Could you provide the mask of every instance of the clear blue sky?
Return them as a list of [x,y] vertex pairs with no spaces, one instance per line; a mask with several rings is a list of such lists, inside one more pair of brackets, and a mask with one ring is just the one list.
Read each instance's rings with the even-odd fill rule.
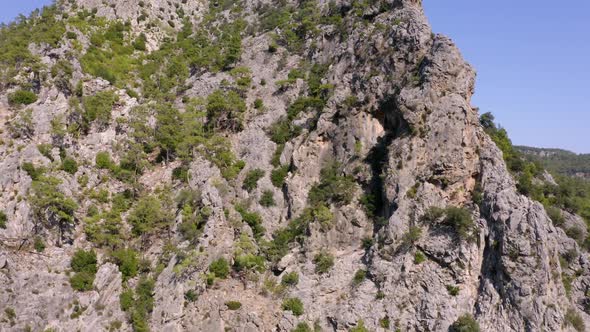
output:
[[13,20],[20,14],[28,15],[32,11],[37,8],[41,8],[53,2],[50,0],[4,0],[1,5],[0,16],[0,22],[7,23]]
[[[451,37],[458,44],[466,59],[478,70],[478,79],[473,104],[484,112],[491,111],[496,115],[497,121],[507,129],[515,144],[563,148],[582,153],[590,153],[590,0],[571,0],[564,2],[544,0],[505,0],[485,1],[463,0],[423,0],[425,9],[435,32],[443,33]],[[21,13],[28,13],[35,8],[51,3],[51,0],[19,0],[3,2],[0,17],[1,22],[9,21]]]
[[492,111],[499,122],[506,128],[515,144],[569,149],[581,153],[590,153],[590,0],[553,1],[513,0],[480,1],[468,0],[423,0],[425,10],[435,32],[450,36],[460,48],[464,56],[476,69],[478,73],[476,92],[472,103],[483,112]]

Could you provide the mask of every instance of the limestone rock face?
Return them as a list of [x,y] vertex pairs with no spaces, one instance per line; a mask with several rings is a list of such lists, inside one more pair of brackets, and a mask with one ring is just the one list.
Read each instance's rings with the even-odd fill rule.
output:
[[[0,91],[0,209],[7,215],[6,229],[0,229],[0,297],[0,330],[132,331],[142,318],[152,331],[290,331],[304,323],[318,331],[346,331],[362,324],[370,331],[446,331],[459,317],[470,313],[483,331],[571,331],[574,327],[565,315],[574,313],[590,327],[587,292],[590,282],[589,255],[560,228],[556,228],[541,204],[520,194],[499,150],[481,127],[477,110],[471,105],[476,73],[449,38],[433,34],[419,1],[407,0],[317,2],[317,10],[334,21],[320,21],[314,32],[308,31],[296,52],[275,40],[283,31],[260,28],[273,11],[289,4],[299,9],[304,3],[269,1],[218,2],[169,0],[123,1],[78,0],[57,2],[61,11],[73,15],[83,8],[106,20],[130,21],[130,36],[146,34],[146,55],[162,47],[168,38],[175,38],[183,23],[206,24],[211,34],[220,26],[207,22],[213,12],[229,20],[239,18],[248,24],[243,32],[240,56],[232,66],[218,70],[193,69],[172,96],[146,98],[131,92],[137,86],[114,84],[89,74],[78,59],[73,59],[72,83],[80,84],[84,97],[111,90],[117,97],[106,123],[90,125],[86,133],[75,134],[71,126],[75,95],[59,90],[51,80],[40,86],[37,101],[23,108],[7,103],[16,86]],[[241,130],[222,130],[219,141],[195,143],[189,158],[172,158],[149,144],[139,145],[146,166],[135,182],[107,167],[97,167],[97,155],[106,151],[116,164],[130,163],[127,143],[140,125],[156,130],[161,123],[157,113],[149,112],[164,100],[184,114],[192,106],[207,114],[208,96],[218,90],[237,91],[246,106]],[[52,228],[41,221],[57,217],[35,205],[36,182],[22,164],[31,163],[59,181],[57,190],[77,203],[68,231],[57,221]],[[122,223],[110,232],[126,234],[121,244],[100,245],[92,236],[93,209],[113,210],[117,193],[132,200],[129,207],[118,214]],[[165,210],[167,226],[150,235],[138,235],[130,219],[139,197],[158,196]],[[82,293],[71,288],[72,255],[81,248],[98,252],[98,266],[91,289]],[[334,189],[349,200],[329,200],[320,207],[311,203],[327,165],[338,165],[335,177],[349,179],[354,185]],[[123,293],[135,289],[134,302],[139,302],[138,288],[147,280],[154,280],[145,317],[125,307]],[[180,203],[187,192],[198,193],[198,208],[204,221],[188,240],[184,235],[187,220],[196,214]],[[32,43],[30,48],[49,69],[68,54],[70,44],[54,48]],[[475,223],[466,236],[451,226],[441,210],[459,206]],[[268,248],[281,233],[302,223],[305,216],[312,220],[289,242],[276,260]],[[138,250],[138,272],[128,276],[112,250],[125,247]],[[271,139],[273,128],[287,118],[300,131],[283,142]],[[314,113],[312,106],[293,117],[291,107],[300,96],[321,98],[322,109]],[[89,51],[91,35],[78,25],[67,28],[77,33],[82,53]],[[251,82],[247,89],[239,89],[234,68],[248,67]],[[230,262],[227,277],[216,275],[209,266],[221,258]],[[564,214],[567,228],[578,227],[586,235],[584,220],[574,214]],[[254,169],[264,173],[251,191],[243,184]],[[74,156],[79,165],[73,174],[61,166],[67,156]],[[289,310],[285,300],[299,298],[304,311]],[[261,265],[243,267],[243,256],[262,258]],[[318,261],[331,256],[333,265],[322,272]],[[284,183],[276,186],[276,170],[286,169]],[[148,112],[139,125],[131,120],[142,109]],[[282,282],[283,278],[297,274],[298,282]],[[227,167],[234,165],[238,171],[228,177]],[[310,78],[315,70],[322,74],[315,82]],[[103,226],[109,217],[106,213],[98,218]],[[179,121],[171,131],[185,130]],[[46,248],[35,251],[40,238]],[[60,121],[67,124],[65,131],[58,130]],[[313,85],[323,93],[310,92]]]

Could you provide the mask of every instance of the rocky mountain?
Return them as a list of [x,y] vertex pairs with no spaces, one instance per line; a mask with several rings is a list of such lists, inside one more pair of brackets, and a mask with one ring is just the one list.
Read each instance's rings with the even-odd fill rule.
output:
[[432,33],[419,0],[324,1],[63,0],[3,28],[0,34],[0,301],[1,331],[568,331],[582,331],[589,325],[590,302],[586,295],[590,284],[586,221],[575,213],[585,210],[569,192],[528,190],[552,180],[514,156],[507,136],[470,104],[476,73],[449,38]]

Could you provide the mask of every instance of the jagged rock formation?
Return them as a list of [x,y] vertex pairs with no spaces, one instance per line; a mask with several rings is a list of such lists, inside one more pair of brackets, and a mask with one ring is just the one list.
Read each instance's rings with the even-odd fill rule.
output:
[[[73,66],[64,90],[53,71],[37,88],[38,100],[23,108],[8,101],[16,90],[38,79],[33,70],[20,72],[0,94],[0,206],[7,216],[6,229],[0,229],[0,307],[7,317],[0,322],[1,330],[69,331],[142,330],[142,320],[153,331],[290,331],[304,323],[324,331],[346,331],[363,326],[372,331],[446,331],[461,315],[472,314],[482,331],[569,331],[588,321],[586,292],[590,284],[588,254],[549,219],[542,205],[519,194],[499,150],[480,125],[478,112],[470,105],[476,75],[449,38],[433,34],[418,0],[311,2],[248,1],[239,2],[75,0],[57,3],[58,12],[73,17],[83,8],[109,20],[129,20],[126,42],[144,33],[146,47],[137,47],[135,53],[156,51],[191,21],[196,26],[220,27],[241,18],[253,27],[270,20],[272,9],[292,8],[291,17],[313,5],[295,25],[305,35],[294,42],[279,23],[269,29],[243,28],[240,57],[218,68],[192,64],[183,79],[162,96],[148,93],[146,81],[156,81],[161,92],[164,79],[156,73],[127,80],[98,73],[79,56],[92,51],[94,29],[59,16],[77,37],[76,43],[64,36],[58,46],[31,43],[30,50],[49,69],[65,58]],[[188,115],[195,108],[204,124],[218,123],[219,137],[202,136],[182,158],[180,145],[167,150],[162,138],[135,162],[148,164],[134,175],[116,173],[111,166],[99,167],[98,154],[105,151],[124,170],[134,144],[162,134],[167,110],[166,104]],[[77,248],[96,250],[99,264],[89,291],[76,291],[70,286],[72,258]],[[115,91],[108,117],[91,120],[86,131],[59,130],[60,124],[73,129],[78,108],[91,109],[89,98],[105,91]],[[138,217],[135,213],[145,197],[158,197],[165,215],[153,232],[137,230],[157,212]],[[49,189],[62,194],[59,206],[38,204],[43,195],[34,171],[42,165],[44,173],[62,181]],[[127,276],[111,251],[122,247],[135,248],[143,260],[139,272]],[[125,308],[123,292],[135,289],[134,302],[143,302],[141,286],[149,278],[154,280],[150,309]],[[104,228],[120,200],[129,207],[117,211],[116,243],[98,241],[93,222]],[[225,90],[221,99],[243,104],[245,109],[216,118],[211,95]],[[197,212],[173,200],[187,190],[198,193]],[[223,256],[233,267],[226,279],[210,265]],[[190,120],[177,114],[168,132],[180,132]],[[205,218],[196,224],[199,230],[187,237],[183,228],[189,218]],[[76,203],[70,220],[55,211],[63,212],[67,196]],[[250,266],[239,263],[243,253],[265,259]],[[284,302],[290,298],[300,299],[304,309],[301,314]],[[217,156],[230,152],[243,162],[217,160]],[[298,282],[280,284],[283,277],[297,273]],[[276,139],[277,123],[287,127],[282,139]],[[78,166],[73,170],[64,164],[66,158],[76,159]],[[252,170],[263,171],[250,188]],[[230,69],[249,68],[246,84],[240,71]],[[332,19],[314,21],[314,11]],[[150,58],[141,58],[140,67],[151,65]],[[32,248],[42,238],[44,251]],[[584,224],[572,214],[568,223]],[[137,138],[141,124],[148,136]],[[285,172],[284,184],[276,173]],[[79,47],[77,55],[67,51]]]

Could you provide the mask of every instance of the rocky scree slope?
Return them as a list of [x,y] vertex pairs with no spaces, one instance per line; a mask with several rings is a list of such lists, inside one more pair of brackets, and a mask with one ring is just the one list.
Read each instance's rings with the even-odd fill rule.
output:
[[[2,30],[0,184],[0,280],[1,329],[5,330],[158,331],[449,331],[582,331],[588,323],[589,254],[549,218],[542,205],[520,194],[499,150],[480,125],[479,116],[470,103],[476,74],[447,37],[433,34],[418,0],[354,1],[104,1],[61,1]],[[585,227],[582,219],[571,214],[571,219]]]

